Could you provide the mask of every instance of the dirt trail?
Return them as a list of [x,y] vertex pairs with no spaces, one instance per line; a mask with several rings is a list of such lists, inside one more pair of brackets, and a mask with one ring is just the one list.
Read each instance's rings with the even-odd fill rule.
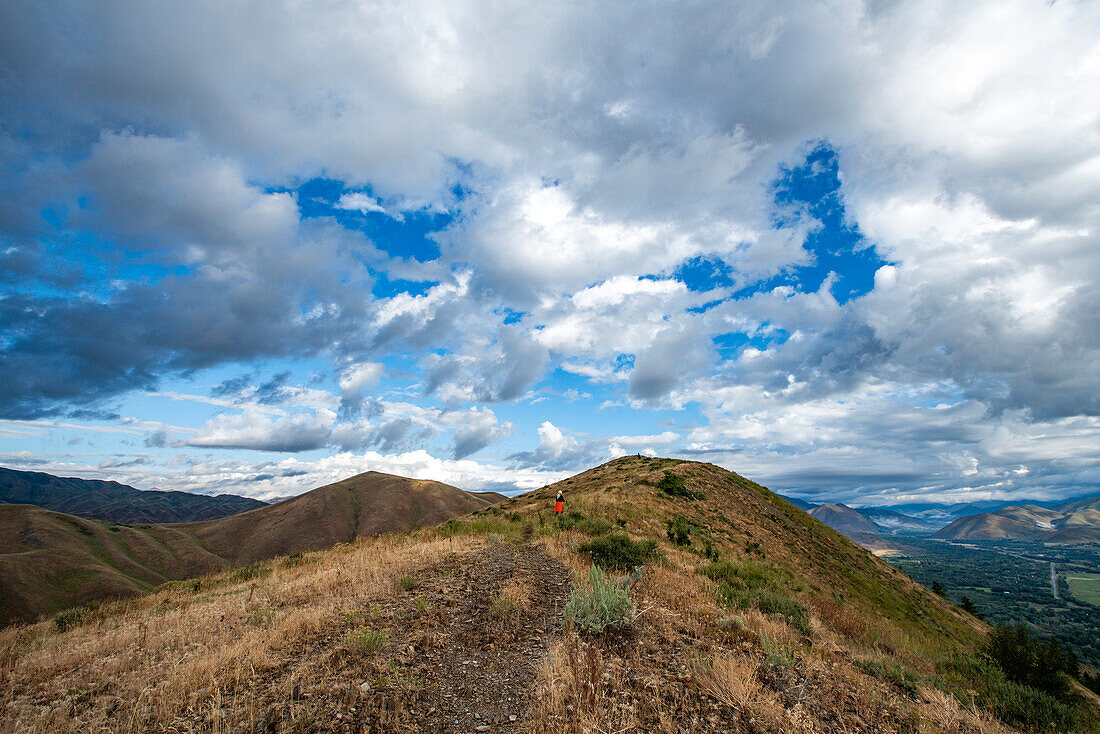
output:
[[416,574],[416,585],[405,593],[414,611],[400,628],[395,627],[390,643],[396,652],[391,662],[392,678],[383,677],[377,689],[361,694],[354,711],[348,710],[346,722],[367,731],[472,732],[517,732],[526,718],[531,702],[531,691],[539,665],[554,638],[560,633],[563,606],[571,586],[570,574],[559,563],[531,545],[515,546],[499,543],[471,555],[451,559]]

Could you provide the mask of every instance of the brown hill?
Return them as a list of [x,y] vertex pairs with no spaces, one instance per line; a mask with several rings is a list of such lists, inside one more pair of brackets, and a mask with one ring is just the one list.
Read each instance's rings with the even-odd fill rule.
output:
[[960,517],[936,533],[933,537],[958,540],[1035,540],[1048,543],[1077,543],[1100,542],[1100,511],[1093,506],[1100,502],[1097,497],[1070,503],[1051,509],[1030,505],[1004,507],[993,512]]
[[236,566],[276,556],[325,548],[360,537],[429,526],[495,504],[489,498],[438,482],[412,479],[376,472],[369,472],[311,491],[271,506],[210,522],[184,524],[176,527],[191,534],[214,553]]
[[859,512],[842,504],[823,504],[811,510],[809,514],[829,526],[845,535],[860,534],[881,534],[882,528]]
[[[987,627],[764,488],[713,465],[626,456],[571,479],[417,532],[345,544],[338,549],[257,563],[244,580],[235,571],[119,604],[58,616],[53,622],[0,631],[0,667],[6,695],[0,701],[0,731],[485,731],[569,734],[603,731],[722,732],[1007,732],[992,713],[1034,730],[1099,731],[1086,703],[1063,702],[1006,681],[978,651]],[[606,603],[627,595],[627,607],[584,605],[592,561],[623,571],[599,595]],[[581,627],[605,612],[624,627],[601,633]],[[559,488],[565,492],[568,512],[555,518],[550,504]]]
[[369,472],[306,493],[285,502],[220,519],[198,523],[128,526],[71,516],[28,505],[0,505],[0,623],[29,619],[86,602],[128,596],[153,589],[169,580],[188,578],[276,556],[325,548],[360,537],[427,526],[490,505],[490,500],[442,483],[410,479],[374,472]]

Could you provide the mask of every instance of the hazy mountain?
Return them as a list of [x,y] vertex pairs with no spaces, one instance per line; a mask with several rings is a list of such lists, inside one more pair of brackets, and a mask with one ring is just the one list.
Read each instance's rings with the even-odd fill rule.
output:
[[35,505],[42,508],[68,514],[122,523],[189,522],[216,519],[262,507],[266,504],[253,499],[227,494],[211,496],[175,491],[144,491],[116,482],[57,477],[49,474],[0,468],[0,503]]
[[802,499],[786,495],[779,494],[778,495],[795,506],[807,512],[819,506],[818,504],[815,504]]
[[921,519],[884,508],[857,508],[859,513],[873,522],[881,528],[892,531],[929,532],[935,530],[938,526]]
[[844,534],[866,533],[876,535],[882,532],[881,527],[858,511],[843,504],[823,504],[811,510],[809,514],[834,529]]

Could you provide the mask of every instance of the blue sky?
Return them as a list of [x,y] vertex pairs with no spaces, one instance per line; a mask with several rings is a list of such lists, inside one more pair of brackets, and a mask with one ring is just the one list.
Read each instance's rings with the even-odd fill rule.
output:
[[392,7],[165,6],[134,17],[126,4],[13,3],[0,24],[0,165],[0,465],[162,488],[282,497],[371,469],[450,482],[466,488],[531,489],[629,452],[709,460],[792,495],[862,504],[1067,497],[1100,492],[1100,322],[1100,208],[1100,72],[1082,61],[1100,54],[1100,10],[1084,3],[981,2],[955,8],[909,1],[882,6],[778,3],[630,9],[591,3],[560,13],[540,4],[410,3]]

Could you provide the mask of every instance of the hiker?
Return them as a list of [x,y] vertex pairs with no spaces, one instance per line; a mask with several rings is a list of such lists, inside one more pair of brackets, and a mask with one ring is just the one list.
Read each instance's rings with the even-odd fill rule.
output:
[[560,489],[555,500],[554,509],[554,514],[559,515],[564,512],[564,498],[563,494]]

